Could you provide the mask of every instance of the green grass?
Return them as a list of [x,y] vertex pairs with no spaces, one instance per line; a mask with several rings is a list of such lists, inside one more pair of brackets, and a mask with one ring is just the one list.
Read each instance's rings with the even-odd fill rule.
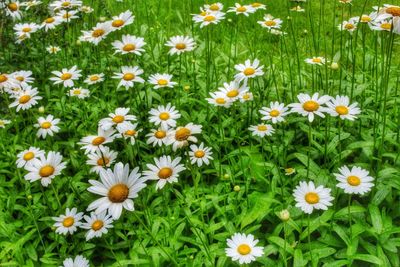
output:
[[[400,63],[399,36],[384,32],[373,32],[366,25],[351,36],[336,29],[343,20],[372,11],[372,6],[385,4],[377,1],[354,0],[351,8],[333,0],[309,1],[303,5],[306,9],[305,13],[288,12],[293,2],[267,1],[267,8],[245,18],[229,12],[220,24],[202,29],[192,23],[192,16],[204,2],[195,0],[126,0],[122,1],[86,1],[95,11],[47,33],[39,31],[21,45],[14,44],[13,21],[2,15],[0,19],[0,74],[21,70],[31,70],[42,101],[30,110],[17,112],[8,106],[11,100],[6,92],[0,95],[0,118],[13,121],[4,129],[0,128],[0,266],[59,266],[65,258],[83,254],[95,266],[236,266],[225,254],[226,240],[237,232],[253,234],[264,248],[264,255],[250,266],[399,266],[400,226],[400,175],[399,144],[400,138],[399,85]],[[117,162],[129,163],[131,169],[137,166],[142,171],[160,155],[181,156],[187,170],[181,173],[178,181],[156,192],[154,180],[134,199],[135,212],[124,211],[109,233],[97,239],[85,241],[85,230],[80,229],[73,235],[64,236],[56,234],[52,217],[64,214],[66,208],[77,207],[82,213],[97,196],[87,191],[90,179],[98,179],[98,175],[89,172],[84,152],[77,143],[83,137],[96,132],[98,121],[118,107],[129,107],[138,120],[141,131],[135,145],[130,145],[118,138],[109,147],[118,152]],[[248,127],[262,121],[258,110],[273,101],[288,103],[296,102],[298,93],[315,93],[351,96],[353,102],[358,102],[362,112],[356,122],[340,121],[334,117],[318,118],[310,125],[305,118],[290,114],[285,123],[275,125],[275,134],[262,140],[251,136]],[[210,165],[198,168],[188,163],[185,148],[174,153],[170,147],[154,148],[146,144],[145,134],[155,127],[148,122],[148,111],[158,105],[171,102],[182,114],[178,126],[191,122],[204,126],[199,141],[212,148],[214,159]],[[257,57],[264,66],[265,75],[249,82],[255,101],[247,103],[236,103],[229,109],[213,107],[204,99],[225,82],[231,81],[235,73],[234,65]],[[30,146],[60,152],[68,163],[66,169],[46,189],[38,182],[30,183],[23,178],[27,171],[16,167],[16,154]],[[84,75],[102,72],[107,76],[105,82],[90,87],[91,97],[84,100],[69,97],[65,88],[53,85],[49,79],[52,71],[71,67],[76,64]],[[299,182],[304,180],[333,189],[334,203],[327,211],[315,211],[309,217],[296,207],[292,192]],[[122,88],[117,91],[117,81],[111,78],[121,67],[139,65],[144,71],[145,81],[151,74],[169,72],[179,84],[172,91],[153,90],[151,84],[138,85],[126,91]],[[363,197],[353,196],[350,205],[348,196],[339,188],[333,175],[342,165],[359,166],[368,170],[375,179],[373,190]],[[111,33],[99,46],[76,42],[82,30],[90,29],[103,16],[108,19],[128,9],[135,14],[135,22],[120,31]],[[121,39],[122,33],[145,37],[146,53],[140,57],[115,55],[110,42]],[[179,56],[168,56],[164,43],[173,35],[190,35],[196,40],[197,48],[192,52]],[[49,114],[61,119],[61,131],[53,137],[38,139],[34,125],[39,117]],[[266,12],[283,20],[283,30],[289,34],[282,37],[269,34],[256,23]],[[329,63],[319,68],[304,64],[304,58],[321,55],[331,61],[335,58],[341,67],[332,71]],[[43,6],[32,8],[22,21],[40,22],[49,15],[44,2]],[[50,56],[44,49],[49,45],[59,45],[63,51]],[[290,210],[290,219],[286,222],[280,220],[278,214],[285,209]],[[296,174],[286,177],[283,168],[296,168]],[[223,1],[225,12],[235,1]],[[44,114],[39,113],[38,106],[44,106]],[[394,0],[389,4],[400,5],[400,1]]]

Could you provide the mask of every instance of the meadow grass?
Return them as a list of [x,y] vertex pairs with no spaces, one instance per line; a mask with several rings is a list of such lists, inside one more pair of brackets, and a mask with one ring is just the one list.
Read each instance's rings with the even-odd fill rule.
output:
[[[9,106],[14,100],[4,89],[1,93],[0,119],[11,120],[0,132],[0,266],[60,266],[66,258],[82,255],[94,266],[234,266],[238,264],[226,255],[227,240],[235,233],[253,234],[263,248],[263,255],[249,266],[400,266],[399,248],[400,244],[399,204],[400,176],[399,148],[400,138],[399,85],[400,63],[399,36],[393,32],[371,30],[368,25],[360,23],[353,35],[336,28],[344,20],[372,12],[374,6],[386,4],[380,1],[353,0],[351,5],[332,0],[299,2],[306,12],[289,11],[296,3],[289,1],[260,1],[267,5],[267,10],[259,10],[248,17],[228,12],[220,23],[202,28],[192,21],[192,14],[198,14],[205,1],[189,0],[162,0],[84,1],[95,10],[49,31],[39,30],[20,44],[16,44],[13,27],[18,22],[1,13],[0,26],[0,73],[10,73],[20,70],[30,70],[41,99],[32,109],[17,111]],[[85,153],[78,143],[83,137],[96,133],[99,121],[119,107],[131,108],[129,113],[136,116],[139,132],[134,144],[123,138],[116,139],[107,146],[119,153],[116,160],[144,172],[160,156],[181,157],[185,170],[179,174],[179,181],[156,191],[155,181],[147,181],[147,185],[134,200],[134,211],[125,210],[106,235],[88,241],[84,238],[87,230],[79,229],[72,235],[57,235],[54,219],[74,207],[88,215],[87,206],[99,197],[88,190],[91,180],[99,180],[99,175],[90,171]],[[325,118],[316,117],[313,123],[296,113],[289,114],[282,123],[273,124],[275,134],[261,138],[253,136],[248,128],[261,122],[260,109],[273,101],[288,104],[298,102],[297,96],[301,93],[311,94],[316,92],[329,96],[344,95],[357,104],[361,112],[354,121],[344,120],[326,114]],[[191,122],[202,126],[202,133],[195,136],[213,151],[210,165],[200,167],[190,162],[188,146],[174,151],[171,146],[154,147],[146,143],[146,134],[156,128],[149,120],[149,109],[168,103],[174,105],[181,115],[176,126],[183,126]],[[31,146],[61,153],[67,167],[46,188],[38,181],[32,183],[23,178],[29,172],[16,166],[17,154]],[[259,59],[265,73],[247,82],[254,99],[243,103],[237,101],[228,108],[212,106],[206,99],[224,83],[231,81],[237,72],[234,66],[248,60]],[[328,209],[306,214],[296,206],[293,192],[300,181],[310,181],[330,189],[334,199]],[[178,84],[172,89],[155,89],[147,81],[126,90],[112,77],[122,66],[140,66],[145,80],[153,73],[169,73]],[[374,178],[374,187],[365,195],[350,195],[338,188],[334,174],[344,165],[362,167]],[[113,32],[97,45],[78,40],[82,30],[89,30],[103,17],[107,20],[127,10],[133,11],[135,21],[121,30]],[[90,89],[90,98],[80,99],[67,95],[68,89],[49,80],[53,72],[76,65],[83,73],[76,85]],[[114,54],[111,43],[125,34],[142,36],[146,43],[142,56]],[[191,36],[197,44],[195,50],[179,55],[169,55],[165,43],[175,35]],[[61,119],[60,131],[43,139],[36,136],[38,118],[49,114]],[[273,35],[256,23],[267,13],[283,20],[282,29],[286,35]],[[21,21],[40,23],[49,15],[48,0],[26,11]],[[90,86],[82,83],[88,74],[105,73],[105,81]],[[305,64],[304,59],[318,56],[326,58],[327,62],[321,66]],[[61,52],[50,55],[45,48],[51,45],[60,46]],[[222,1],[225,13],[236,1]],[[400,1],[392,0],[387,4],[400,5]],[[294,174],[287,175],[288,168],[294,168]]]

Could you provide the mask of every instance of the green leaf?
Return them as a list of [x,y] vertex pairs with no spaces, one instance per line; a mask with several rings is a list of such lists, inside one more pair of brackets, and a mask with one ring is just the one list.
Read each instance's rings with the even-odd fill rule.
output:
[[254,192],[249,197],[251,208],[242,218],[241,223],[241,229],[242,229],[256,220],[261,219],[268,214],[271,210],[271,204],[276,201],[273,197],[273,193],[267,193],[269,194],[264,193]]
[[307,264],[307,260],[304,260],[303,255],[301,249],[295,249],[294,253],[294,257],[293,266],[296,267],[302,267],[306,265]]
[[285,250],[287,252],[293,255],[294,254],[294,250],[290,245],[290,244],[283,239],[279,237],[275,236],[272,236],[268,238],[268,241],[279,246],[280,248]]
[[369,205],[369,210],[373,227],[375,231],[379,234],[381,234],[383,229],[382,219],[378,207],[372,204]]
[[362,261],[369,262],[375,264],[380,265],[382,264],[382,260],[381,260],[377,257],[373,255],[367,254],[357,254],[353,256],[353,260],[354,259]]

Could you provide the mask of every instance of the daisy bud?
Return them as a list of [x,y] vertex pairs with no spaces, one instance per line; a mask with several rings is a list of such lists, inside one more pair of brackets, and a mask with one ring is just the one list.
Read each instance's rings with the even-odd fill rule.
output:
[[99,21],[102,22],[106,21],[107,18],[105,17],[101,17],[100,16]]
[[237,186],[233,186],[235,187],[233,188],[235,192],[239,192],[240,190],[240,186],[239,185],[235,185]]
[[331,67],[332,70],[336,70],[339,69],[339,64],[336,62],[332,62]]
[[42,106],[38,108],[38,112],[40,113],[44,113],[45,111],[45,110],[44,106]]
[[226,20],[230,23],[232,22],[232,19],[228,18],[230,19]]
[[78,40],[76,41],[76,45],[79,45],[77,46],[81,45],[81,41],[79,40]]
[[28,200],[32,200],[33,196],[32,198],[32,195],[29,195],[27,196]]
[[184,86],[184,90],[187,91],[191,90],[190,89],[190,87],[191,86],[188,85]]
[[228,174],[224,174],[223,178],[227,180],[228,179],[230,178],[230,175]]
[[278,216],[281,220],[285,222],[289,220],[290,218],[290,214],[288,210],[287,209],[283,209],[285,210],[280,211]]
[[307,32],[309,31],[305,29],[303,32],[305,34],[309,33]]

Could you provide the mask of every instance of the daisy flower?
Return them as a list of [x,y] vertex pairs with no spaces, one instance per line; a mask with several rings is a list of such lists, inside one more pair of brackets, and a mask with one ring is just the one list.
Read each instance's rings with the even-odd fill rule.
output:
[[17,159],[16,163],[18,168],[21,168],[25,166],[26,165],[32,164],[32,163],[34,160],[39,158],[44,155],[45,152],[38,148],[34,147],[30,147],[30,148],[21,152],[17,154]]
[[187,36],[174,36],[169,39],[165,45],[169,47],[171,47],[168,53],[168,54],[172,55],[176,54],[179,55],[182,53],[194,50],[195,46],[195,42],[194,39]]
[[93,212],[89,216],[85,215],[84,218],[86,222],[82,223],[80,227],[84,229],[88,229],[87,233],[85,234],[86,238],[86,242],[87,241],[93,238],[100,237],[104,234],[107,234],[109,228],[113,228],[113,224],[112,226],[113,220],[110,214],[108,216],[106,211],[100,212],[102,213],[97,214]]
[[34,0],[30,1],[27,1],[22,4],[26,7],[26,10],[28,10],[32,7],[40,5],[43,2],[39,1]]
[[320,97],[318,93],[316,93],[311,96],[307,94],[300,93],[297,97],[300,102],[301,103],[293,103],[288,106],[292,108],[290,112],[295,112],[305,117],[308,117],[309,122],[312,122],[314,120],[314,116],[317,115],[323,118],[325,117],[324,112],[329,112],[329,108],[321,106],[326,103],[332,98],[328,95],[324,95]]
[[52,10],[67,9],[72,9],[78,7],[79,7],[82,5],[82,1],[74,0],[56,0],[58,1],[53,1],[49,6]]
[[181,148],[188,145],[189,141],[192,142],[197,143],[197,138],[193,135],[196,134],[200,134],[202,130],[201,131],[202,126],[200,125],[196,125],[192,123],[190,123],[185,126],[181,127],[180,127],[170,132],[168,138],[168,145],[172,144],[173,148],[173,151],[175,151],[179,148]]
[[84,257],[80,255],[78,255],[74,258],[76,259],[68,258],[63,261],[63,266],[61,267],[90,267],[90,264],[88,260]]
[[262,109],[258,111],[263,115],[262,120],[271,120],[271,122],[275,124],[276,123],[285,121],[284,117],[289,113],[288,111],[288,107],[285,107],[284,103],[275,102],[271,102],[269,107],[262,107]]
[[113,141],[115,137],[115,130],[113,129],[112,128],[106,131],[99,127],[98,129],[98,133],[97,135],[93,135],[87,136],[82,138],[78,144],[83,145],[81,149],[85,149],[86,154],[95,152],[98,149],[104,150],[105,149],[104,145]]
[[23,88],[27,87],[29,84],[33,83],[34,79],[32,76],[32,72],[31,71],[27,71],[21,70],[22,71],[18,71],[11,74],[18,85]]
[[311,214],[314,209],[318,209],[327,210],[328,206],[332,205],[331,201],[334,199],[331,195],[331,189],[320,186],[316,187],[312,181],[308,182],[302,181],[295,189],[293,195],[295,198],[296,203],[296,207],[300,208],[304,212],[307,214]]
[[139,130],[137,128],[138,123],[133,124],[129,122],[129,123],[126,124],[121,126],[121,128],[119,131],[120,135],[124,138],[127,139],[131,139],[129,140],[131,144],[135,144],[137,136],[138,137]]
[[[19,20],[22,18],[21,5],[19,1],[8,0],[10,1],[6,1],[6,3],[2,4],[0,4],[1,7],[4,7],[4,9],[6,13],[6,15],[10,17],[14,20]],[[3,4],[4,6],[2,6]]]
[[91,13],[95,10],[91,7],[89,6],[83,6],[81,7],[80,7],[79,11],[86,13],[86,14]]
[[104,118],[99,121],[99,127],[100,127],[104,130],[108,130],[114,126],[116,127],[118,131],[121,131],[123,126],[129,126],[128,124],[132,121],[136,121],[136,116],[132,115],[128,115],[130,108],[120,108],[122,107],[115,109],[115,113],[109,113],[109,117],[108,118]]
[[176,125],[176,120],[180,118],[182,116],[181,115],[178,110],[175,109],[175,106],[172,106],[170,102],[165,106],[161,105],[154,109],[154,108],[149,111],[150,115],[149,120],[150,122],[165,128],[171,127],[175,127]]
[[146,143],[149,144],[153,145],[154,147],[157,146],[167,145],[168,143],[168,133],[169,135],[168,129],[162,128],[158,128],[160,129],[152,129],[150,133],[145,136],[149,138],[148,139]]
[[134,16],[133,16],[131,11],[128,10],[122,13],[117,16],[114,16],[111,22],[111,27],[113,31],[115,30],[119,30],[128,25],[132,24],[134,20]]
[[128,66],[122,66],[121,69],[121,73],[114,73],[114,75],[112,78],[116,79],[120,79],[118,86],[119,87],[123,86],[127,89],[131,87],[133,87],[135,82],[142,83],[144,83],[144,81],[139,75],[143,74],[143,70],[141,69],[137,66],[132,67]]
[[[18,80],[17,82],[13,76],[5,73],[0,73],[0,89],[5,89],[9,89],[13,87],[18,86]],[[0,91],[1,93],[1,90]]]
[[249,14],[253,13],[257,10],[250,5],[242,5],[238,3],[235,3],[235,7],[230,7],[228,11],[226,12],[235,12],[236,14],[237,15],[242,14],[246,16],[249,16]]
[[147,44],[144,42],[144,38],[131,35],[123,35],[122,37],[122,41],[118,41],[118,40],[113,42],[112,45],[115,51],[115,53],[121,53],[122,55],[127,54],[133,53],[140,56],[145,50],[142,47]]
[[204,144],[202,143],[198,146],[194,144],[190,146],[189,157],[190,155],[191,164],[195,164],[196,163],[198,167],[201,167],[203,164],[208,165],[210,164],[210,161],[208,161],[213,159],[212,154],[211,148],[207,147],[204,147]]
[[327,102],[326,103],[329,109],[328,113],[329,112],[331,116],[339,116],[342,120],[347,119],[352,121],[357,118],[357,115],[361,113],[360,109],[357,107],[358,103],[356,102],[350,105],[350,102],[349,97],[345,96],[336,96],[336,98],[331,98],[331,100]]
[[258,2],[255,2],[251,4],[251,8],[252,6],[256,11],[259,10],[263,9],[264,10],[266,9],[266,5],[263,4]]
[[282,25],[281,25],[283,21],[282,20],[278,18],[274,18],[272,15],[268,14],[266,14],[263,19],[265,20],[261,21],[256,22],[261,25],[263,27],[271,30],[272,29],[280,29]]
[[9,124],[12,122],[10,120],[0,119],[0,128],[5,128],[5,125]]
[[72,97],[76,97],[80,99],[83,99],[89,97],[90,93],[91,92],[87,89],[84,89],[80,87],[76,88],[70,89],[67,95],[71,96]]
[[60,73],[60,71],[52,71],[52,73],[57,77],[51,77],[50,80],[54,82],[55,85],[58,84],[62,83],[64,87],[73,87],[74,85],[74,81],[79,79],[82,75],[80,74],[81,70],[77,69],[77,65],[74,65],[71,69],[63,68]]
[[369,176],[369,172],[359,167],[354,166],[351,170],[346,166],[339,168],[339,173],[333,173],[339,183],[336,186],[343,189],[345,193],[352,194],[358,194],[363,195],[371,190],[374,185],[372,182],[374,179],[373,177]]
[[255,59],[252,64],[250,60],[246,60],[244,64],[239,64],[235,65],[235,69],[239,72],[235,76],[235,81],[240,82],[244,80],[247,81],[248,78],[253,78],[257,76],[261,76],[265,73],[262,70],[264,66],[259,66],[259,62],[260,63],[258,59]]
[[63,158],[60,153],[56,152],[50,151],[47,156],[43,155],[39,155],[39,159],[32,161],[32,164],[25,165],[25,169],[29,172],[24,177],[27,181],[34,182],[40,179],[42,186],[47,187],[56,176],[60,175],[62,170],[66,167],[66,163],[61,161]]
[[165,88],[165,87],[172,88],[178,83],[176,82],[172,82],[171,80],[173,76],[169,74],[162,74],[156,73],[158,74],[153,74],[150,76],[148,81],[149,83],[154,85],[154,89]]
[[83,35],[80,38],[81,41],[89,42],[95,44],[93,45],[98,45],[98,43],[105,39],[107,36],[111,31],[111,27],[109,22],[102,22],[104,23],[99,23],[89,31],[82,31]]
[[49,17],[45,19],[42,23],[40,27],[43,28],[47,32],[48,30],[55,29],[55,27],[61,24],[62,22],[62,20],[57,16],[52,16],[54,17]]
[[167,182],[170,183],[178,182],[178,176],[181,171],[185,170],[184,164],[179,164],[182,158],[178,157],[172,160],[170,156],[162,156],[162,157],[154,159],[156,165],[150,164],[145,165],[150,170],[144,171],[144,176],[146,180],[158,180],[156,187],[157,190],[163,188]]
[[25,38],[30,38],[30,34],[31,34],[37,31],[40,27],[38,24],[34,23],[17,23],[19,24],[15,24],[13,28],[17,37],[23,36],[23,35],[27,37]]
[[313,58],[309,58],[305,59],[305,62],[312,65],[320,65],[320,66],[325,64],[326,62],[325,58],[323,57],[311,57]]
[[102,82],[103,80],[104,82],[104,74],[102,73],[98,73],[100,74],[92,74],[87,76],[87,78],[83,81],[86,83],[90,85]]
[[102,150],[98,149],[94,152],[89,153],[87,156],[88,156],[88,160],[86,162],[87,165],[93,166],[90,170],[90,172],[95,172],[93,173],[99,174],[100,170],[105,170],[105,168],[108,168],[113,164],[117,157],[118,153],[112,150],[105,146]]
[[223,9],[223,4],[219,2],[215,2],[217,3],[210,4],[206,4],[204,5],[204,9],[208,12],[213,12],[222,11]]
[[53,133],[58,133],[60,129],[58,126],[57,126],[60,121],[61,120],[53,117],[55,116],[51,115],[49,115],[45,118],[43,117],[39,117],[38,119],[38,123],[33,125],[35,126],[33,127],[39,128],[38,132],[37,133],[37,137],[42,137],[43,139],[46,138],[47,135],[52,136],[55,134]]
[[377,21],[373,21],[370,26],[370,27],[372,30],[383,31],[392,31],[393,25],[391,19],[384,19],[386,20]]
[[193,21],[196,23],[200,23],[200,28],[202,28],[211,24],[217,24],[222,20],[225,18],[225,13],[221,12],[216,12],[204,11],[199,14],[195,14],[193,17]]
[[272,135],[275,131],[275,129],[271,126],[273,125],[265,124],[261,123],[261,124],[250,126],[249,129],[252,133],[253,136],[257,136],[263,138],[261,137],[268,136],[272,136]]
[[88,191],[101,196],[101,197],[90,204],[87,209],[89,211],[94,209],[96,214],[101,214],[103,211],[108,210],[108,214],[111,214],[113,219],[119,219],[123,209],[130,211],[134,211],[134,204],[132,200],[138,196],[138,192],[142,190],[146,186],[145,179],[141,177],[138,166],[129,173],[129,164],[124,165],[120,162],[114,166],[114,170],[110,169],[100,171],[100,176],[101,182],[94,180],[89,180],[89,182],[92,186],[88,188]]
[[63,22],[69,23],[72,19],[76,19],[80,17],[76,15],[80,12],[76,10],[60,10],[56,15],[57,19],[61,20]]
[[341,31],[347,31],[351,33],[354,32],[357,28],[357,24],[359,19],[357,16],[356,18],[352,18],[348,21],[344,21],[340,24],[338,25],[338,29]]
[[80,227],[82,223],[79,221],[81,221],[83,216],[83,212],[81,212],[77,213],[77,208],[73,208],[71,209],[67,208],[66,211],[65,215],[61,215],[58,217],[52,217],[52,219],[57,222],[53,225],[53,226],[57,228],[55,232],[58,234],[66,235],[68,234],[72,234]]
[[289,176],[295,173],[296,172],[295,168],[287,167],[289,168],[285,168],[284,171],[286,176]]
[[41,96],[37,96],[38,92],[36,88],[33,88],[30,86],[25,87],[25,88],[14,95],[10,97],[15,98],[14,102],[13,102],[8,106],[11,107],[16,107],[16,111],[30,109],[30,108],[38,103],[37,100],[39,100],[43,98]]
[[229,239],[227,239],[227,246],[229,246],[225,250],[227,256],[232,258],[233,261],[237,261],[241,264],[248,264],[256,260],[257,257],[261,257],[264,254],[263,247],[256,246],[259,241],[256,239],[254,239],[254,236],[250,234],[248,235],[240,233],[236,233]]
[[241,85],[237,82],[235,81],[233,81],[229,83],[224,83],[223,86],[218,88],[218,91],[222,93],[232,102],[238,100],[241,93],[245,92],[249,90],[249,86],[248,88],[245,83]]
[[289,10],[299,12],[304,12],[305,10],[305,9],[298,5],[293,7]]
[[228,97],[226,93],[218,92],[210,92],[210,94],[211,98],[206,98],[206,99],[208,103],[218,107],[220,106],[225,108],[229,108],[233,103],[233,101]]
[[47,47],[46,48],[47,52],[51,54],[56,54],[60,51],[61,51],[60,47],[56,46],[49,46]]

